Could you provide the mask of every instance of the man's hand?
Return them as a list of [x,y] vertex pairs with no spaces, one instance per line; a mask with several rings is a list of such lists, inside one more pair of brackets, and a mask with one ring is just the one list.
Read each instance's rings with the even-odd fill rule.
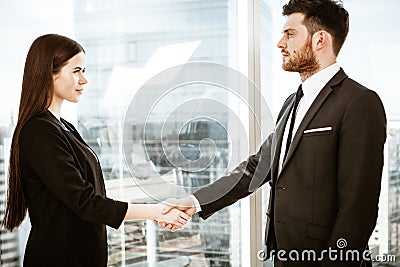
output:
[[[178,209],[170,209],[169,206],[161,203],[157,205],[158,209],[155,218],[154,216],[154,221],[162,222],[172,226],[169,228],[172,232],[178,229],[182,229],[187,222],[191,217],[192,216],[190,216],[184,212]],[[168,209],[170,211],[167,213],[163,213],[164,209]]]
[[[187,197],[179,199],[171,198],[164,201],[165,206],[161,213],[164,215],[170,212],[174,209],[177,209],[182,211],[191,217],[195,212],[196,214],[196,209],[195,205],[190,197]],[[179,228],[176,227],[176,225],[171,224],[164,221],[158,221],[154,220],[154,223],[159,223],[160,226],[168,229],[172,231],[174,231]]]

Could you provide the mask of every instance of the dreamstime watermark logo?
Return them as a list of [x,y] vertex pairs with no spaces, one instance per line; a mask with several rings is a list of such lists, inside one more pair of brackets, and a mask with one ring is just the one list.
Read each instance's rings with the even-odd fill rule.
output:
[[[249,120],[255,121],[253,128],[258,136],[265,137],[273,131],[274,124],[270,110],[259,89],[250,79],[241,73],[224,65],[210,62],[193,62],[170,68],[151,77],[136,93],[130,103],[126,113],[123,128],[123,150],[126,164],[131,175],[140,188],[149,196],[162,202],[166,197],[179,197],[191,192],[198,187],[204,186],[204,174],[211,176],[210,182],[215,179],[233,169],[243,158],[237,159],[238,155],[242,155],[249,150],[248,124]],[[220,195],[210,196],[210,202],[218,199],[232,189],[226,187]],[[254,99],[260,104],[262,111],[262,120],[259,112],[254,111]],[[263,180],[257,181],[253,188],[261,185]],[[171,173],[175,173],[175,178],[171,179]],[[238,183],[241,177],[236,177],[237,181]]]
[[348,249],[346,250],[347,245],[347,240],[343,238],[339,238],[336,243],[338,249],[329,248],[321,251],[317,251],[312,249],[298,250],[271,250],[268,256],[265,250],[258,251],[257,256],[259,260],[264,261],[270,257],[273,259],[275,258],[279,261],[284,262],[288,261],[311,262],[327,260],[332,261],[341,261],[348,262],[365,260],[363,261],[384,262],[396,262],[396,255],[372,255],[371,250],[365,250],[361,252],[357,250]]
[[339,238],[336,243],[337,247],[340,249],[347,247],[347,240],[343,238]]

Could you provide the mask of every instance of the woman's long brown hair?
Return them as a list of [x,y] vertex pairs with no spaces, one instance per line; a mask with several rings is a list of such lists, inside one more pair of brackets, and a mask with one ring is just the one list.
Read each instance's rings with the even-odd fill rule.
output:
[[75,41],[67,37],[55,34],[47,34],[37,38],[32,44],[28,52],[25,63],[19,109],[18,120],[13,135],[10,154],[7,201],[4,219],[2,223],[3,227],[11,231],[20,225],[25,217],[29,203],[26,202],[22,186],[20,166],[20,134],[22,129],[28,120],[34,116],[45,112],[50,106],[54,90],[53,87],[53,75],[59,73],[72,57],[80,52],[84,52],[82,46]]

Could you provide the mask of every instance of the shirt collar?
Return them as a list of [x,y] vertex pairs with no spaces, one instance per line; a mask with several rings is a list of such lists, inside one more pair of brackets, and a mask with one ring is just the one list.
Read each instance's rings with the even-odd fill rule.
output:
[[340,65],[339,67],[338,63],[335,63],[318,72],[311,76],[302,83],[302,87],[305,98],[306,97],[313,95],[320,91],[336,73],[340,70]]

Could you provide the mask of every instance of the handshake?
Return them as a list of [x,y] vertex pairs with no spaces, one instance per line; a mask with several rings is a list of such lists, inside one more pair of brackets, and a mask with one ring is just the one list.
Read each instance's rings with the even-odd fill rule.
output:
[[184,226],[190,219],[193,214],[196,213],[196,208],[194,203],[191,197],[187,197],[179,199],[171,198],[164,201],[163,207],[158,215],[153,221],[155,224],[159,224],[162,227],[168,229],[173,232],[177,230],[182,229]]

